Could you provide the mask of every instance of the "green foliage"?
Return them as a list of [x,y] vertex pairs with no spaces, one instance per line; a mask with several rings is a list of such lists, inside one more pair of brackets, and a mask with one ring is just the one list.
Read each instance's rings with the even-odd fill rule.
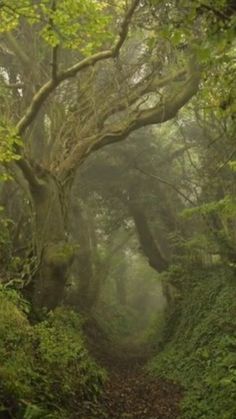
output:
[[[205,67],[211,65],[216,62],[226,61],[227,57],[227,48],[234,39],[234,32],[235,16],[227,16],[229,5],[227,0],[215,0],[213,5],[212,1],[205,1],[204,5],[197,0],[187,1],[189,0],[179,0],[177,6],[175,1],[163,3],[158,0],[149,0],[150,5],[155,12],[156,8],[156,19],[159,18],[158,27],[156,31],[161,38],[172,44],[172,46],[181,50],[183,46],[189,44],[197,59],[198,63],[201,63]],[[149,42],[156,37],[152,34]],[[197,21],[197,27],[193,24]]]
[[41,6],[44,14],[52,17],[53,21],[53,27],[49,24],[44,27],[42,33],[43,37],[49,44],[54,45],[62,44],[69,48],[75,49],[80,48],[80,51],[86,54],[91,54],[96,49],[100,47],[104,41],[109,39],[108,25],[110,18],[105,12],[106,1],[95,2],[90,0],[83,1],[71,0],[64,0],[59,3],[54,13],[51,12],[50,3],[46,4],[42,2]]
[[98,323],[101,328],[110,339],[117,342],[137,332],[138,328],[139,320],[137,311],[129,307],[120,306],[119,304],[112,304],[108,305],[103,303],[101,307],[96,309],[96,311],[94,314]]
[[0,287],[0,357],[1,361],[0,372],[0,411],[9,411],[13,416],[27,419],[36,418],[68,418],[75,407],[76,403],[95,399],[100,392],[105,376],[103,371],[91,360],[85,347],[81,332],[81,320],[74,312],[61,308],[50,314],[42,323],[32,326],[27,319],[28,305],[15,291]]
[[236,172],[236,161],[234,160],[232,161],[230,161],[229,164],[230,167],[233,172]]
[[109,28],[109,24],[111,21],[111,16],[108,12],[107,1],[79,0],[61,0],[52,7],[52,0],[44,0],[36,3],[31,0],[5,0],[0,10],[1,28],[0,32],[8,32],[18,27],[23,16],[31,25],[37,24],[41,26],[40,35],[49,45],[54,46],[61,45],[66,48],[75,49],[79,48],[81,53],[90,54],[100,47],[104,42],[112,38]]
[[31,281],[34,274],[38,268],[39,261],[36,256],[31,256],[19,257],[14,254],[14,244],[12,238],[12,234],[15,227],[15,223],[6,215],[4,208],[0,206],[0,271],[2,274],[6,287],[12,288],[21,289]]
[[19,157],[15,152],[14,154],[14,149],[15,145],[19,146],[22,144],[20,139],[18,135],[16,133],[16,128],[8,123],[4,121],[0,121],[0,163],[7,162],[9,162],[14,159],[18,159]]
[[[230,195],[225,195],[222,199],[205,203],[197,207],[185,209],[182,213],[182,218],[193,218],[202,220],[206,221],[207,227],[209,228],[208,235],[205,231],[204,234],[194,234],[192,238],[185,243],[183,247],[189,255],[192,247],[192,253],[196,255],[199,254],[203,261],[204,256],[211,256],[215,254],[231,263],[234,263],[235,243],[235,232],[234,223],[236,212],[236,204],[235,197]],[[213,224],[216,219],[219,224]]]
[[[0,164],[5,164],[11,162],[11,161],[19,159],[18,155],[15,151],[15,146],[19,147],[22,143],[20,138],[17,136],[15,127],[5,121],[1,120],[0,121]],[[6,172],[1,170],[0,173],[0,181],[3,181],[8,179],[11,177]]]
[[236,212],[236,202],[235,197],[230,196],[226,195],[223,199],[216,201],[208,203],[206,203],[200,206],[192,208],[186,209],[182,212],[182,215],[187,218],[191,217],[195,214],[199,214],[204,216],[209,214],[216,213],[227,216],[235,216]]
[[170,323],[175,319],[175,325],[168,337],[169,342],[162,353],[152,360],[148,367],[152,372],[181,382],[185,389],[185,397],[183,403],[183,419],[190,419],[202,418],[209,419],[218,418],[231,419],[236,417],[236,408],[235,404],[236,392],[236,359],[235,355],[236,343],[235,331],[236,327],[235,315],[236,309],[236,289],[233,272],[218,268],[218,270],[202,271],[187,274],[185,291],[182,301],[178,306],[170,320],[169,328],[173,327]]

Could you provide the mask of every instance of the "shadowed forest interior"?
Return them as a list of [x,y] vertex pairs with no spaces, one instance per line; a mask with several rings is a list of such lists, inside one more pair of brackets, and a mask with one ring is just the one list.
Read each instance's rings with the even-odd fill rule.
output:
[[236,91],[235,77],[236,65],[236,6],[234,0],[0,0],[0,419],[236,419]]

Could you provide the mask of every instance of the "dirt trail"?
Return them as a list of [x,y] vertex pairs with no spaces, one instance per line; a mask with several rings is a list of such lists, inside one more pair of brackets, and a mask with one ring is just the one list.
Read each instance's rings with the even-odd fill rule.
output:
[[127,355],[133,352],[124,350],[115,356],[110,353],[104,354],[103,359],[99,359],[103,364],[109,373],[109,376],[102,399],[96,405],[92,404],[87,406],[87,412],[75,417],[82,419],[176,419],[180,417],[180,404],[183,394],[181,387],[173,383],[151,377],[146,373],[143,367],[147,359],[148,354],[138,354],[133,353],[133,356]]
[[104,409],[108,418],[121,419],[121,418],[152,419],[174,419],[179,417],[179,404],[182,396],[181,389],[172,383],[159,380],[152,379],[142,372],[135,371],[121,374],[116,373],[112,375],[106,387],[106,390],[104,398]]

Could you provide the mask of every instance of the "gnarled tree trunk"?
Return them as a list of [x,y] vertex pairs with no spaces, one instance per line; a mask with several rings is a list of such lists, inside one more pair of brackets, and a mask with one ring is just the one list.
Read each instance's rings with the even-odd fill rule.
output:
[[33,294],[32,299],[34,307],[45,307],[50,310],[55,308],[59,304],[62,299],[66,283],[68,271],[73,259],[74,251],[73,246],[68,243],[65,215],[64,214],[64,202],[60,185],[50,174],[44,175],[37,186],[31,187],[31,192],[33,200],[35,213],[35,235],[34,239],[36,252],[39,262],[39,268],[34,283]]

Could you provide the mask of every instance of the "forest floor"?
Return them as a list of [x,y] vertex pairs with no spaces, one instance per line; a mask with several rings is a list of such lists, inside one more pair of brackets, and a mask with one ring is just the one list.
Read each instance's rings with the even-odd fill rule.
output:
[[137,370],[117,371],[112,373],[106,387],[104,398],[104,408],[105,412],[104,417],[118,419],[124,418],[149,419],[174,419],[179,417],[180,411],[179,407],[182,396],[182,392],[180,388],[173,383],[160,380],[152,379],[141,370]]
[[108,378],[102,398],[96,404],[92,403],[87,405],[85,414],[84,409],[74,419],[93,419],[97,418],[104,419],[175,419],[180,417],[180,405],[183,395],[183,391],[180,386],[172,382],[151,377],[145,370],[144,366],[150,356],[149,351],[136,351],[133,346],[127,347],[128,346],[118,349],[114,355],[114,349],[100,353],[99,358],[99,363],[105,367],[108,373]]

